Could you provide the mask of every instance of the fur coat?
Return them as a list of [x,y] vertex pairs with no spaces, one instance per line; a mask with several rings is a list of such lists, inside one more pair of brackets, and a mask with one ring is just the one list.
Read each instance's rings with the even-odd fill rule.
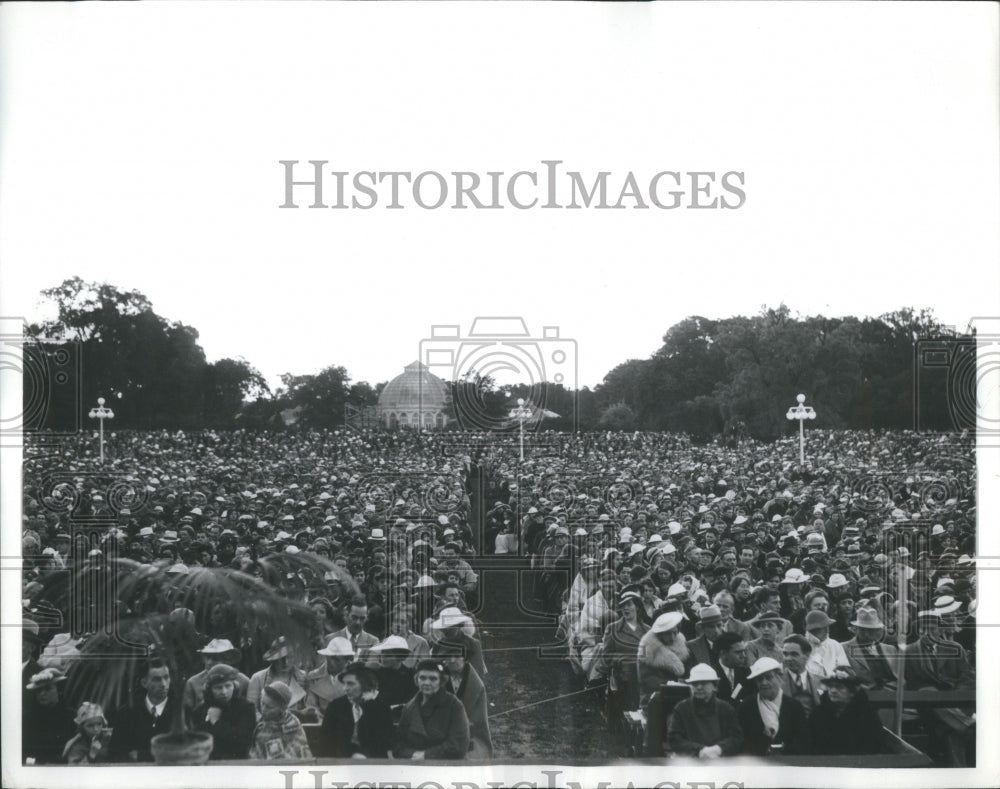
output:
[[677,630],[671,645],[666,645],[658,638],[658,634],[650,630],[640,640],[638,650],[638,674],[641,698],[645,699],[667,681],[681,681],[686,676],[685,663],[690,654],[684,635]]

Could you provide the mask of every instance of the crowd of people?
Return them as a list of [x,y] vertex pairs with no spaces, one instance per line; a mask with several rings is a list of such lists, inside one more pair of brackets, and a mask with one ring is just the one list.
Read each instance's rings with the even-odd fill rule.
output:
[[[974,689],[976,580],[973,440],[969,436],[884,432],[812,431],[805,468],[791,442],[695,445],[684,436],[653,433],[538,434],[521,461],[516,439],[504,434],[322,431],[272,433],[208,432],[119,432],[108,437],[109,461],[96,464],[89,436],[38,436],[24,449],[23,756],[31,763],[151,762],[155,736],[182,728],[212,735],[211,759],[377,758],[486,760],[495,757],[489,723],[483,633],[491,601],[480,598],[477,556],[520,556],[530,570],[534,606],[555,618],[568,663],[600,694],[613,735],[626,711],[642,711],[647,724],[644,754],[733,755],[873,753],[885,749],[883,722],[867,695],[905,680],[907,688]],[[114,615],[158,614],[188,634],[180,654],[135,656],[127,688],[98,697],[83,679],[99,618],[95,600],[57,594],[64,580],[107,569],[114,561],[167,578],[166,592],[154,600],[114,599]],[[281,599],[311,609],[309,638],[293,639],[245,626],[238,599],[199,608],[182,592],[212,569],[256,578]],[[921,708],[916,717],[944,764],[966,764],[974,737],[974,708]],[[905,621],[903,660],[896,651],[900,620]]]

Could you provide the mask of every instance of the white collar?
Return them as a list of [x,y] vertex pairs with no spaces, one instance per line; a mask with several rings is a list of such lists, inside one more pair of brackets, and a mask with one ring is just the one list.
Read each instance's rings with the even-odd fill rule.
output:
[[163,713],[167,700],[165,699],[157,705],[153,705],[153,704],[147,695],[145,701],[146,709],[158,719]]

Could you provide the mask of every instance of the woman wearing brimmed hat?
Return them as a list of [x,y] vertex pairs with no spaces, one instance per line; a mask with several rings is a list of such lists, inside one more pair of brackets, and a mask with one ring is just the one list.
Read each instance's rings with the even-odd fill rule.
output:
[[709,664],[700,663],[693,667],[686,681],[692,690],[692,696],[678,703],[672,713],[668,727],[667,740],[669,749],[678,755],[711,759],[738,754],[744,740],[735,710],[730,704],[717,698],[716,692],[720,677]]
[[281,681],[274,681],[263,688],[260,701],[261,719],[253,732],[253,742],[249,754],[250,759],[311,759],[312,757],[302,725],[298,718],[287,709],[292,701],[292,692],[288,685]]
[[782,663],[770,657],[761,657],[752,664],[748,679],[756,681],[757,693],[741,702],[737,713],[744,736],[743,752],[750,755],[763,756],[780,753],[787,754],[805,754],[810,752],[806,714],[799,702],[782,692]]
[[809,722],[813,752],[819,754],[871,754],[886,752],[884,731],[878,715],[861,686],[861,681],[854,669],[848,665],[840,665],[820,681],[826,692],[821,696],[819,705],[812,711]]
[[25,688],[27,692],[23,694],[22,719],[22,747],[24,759],[32,759],[34,764],[55,764],[61,761],[65,745],[75,732],[73,713],[62,700],[61,690],[67,677],[58,668],[46,668],[32,676]]
[[253,704],[237,694],[240,673],[234,668],[224,663],[218,663],[211,666],[206,673],[204,700],[192,714],[193,728],[213,734],[214,743],[210,758],[214,760],[246,758],[250,748],[256,723],[256,712]]
[[101,705],[85,701],[79,708],[74,720],[79,732],[66,743],[63,753],[63,757],[67,764],[73,765],[90,764],[111,761],[108,747],[111,735]]

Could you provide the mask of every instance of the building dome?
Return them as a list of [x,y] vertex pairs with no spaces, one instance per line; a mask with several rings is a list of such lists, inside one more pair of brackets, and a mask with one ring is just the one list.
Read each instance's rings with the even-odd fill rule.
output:
[[387,383],[380,394],[377,408],[380,423],[389,428],[400,426],[409,427],[442,428],[447,424],[446,407],[449,397],[449,385],[429,371],[428,367],[417,360],[404,367],[404,372]]

